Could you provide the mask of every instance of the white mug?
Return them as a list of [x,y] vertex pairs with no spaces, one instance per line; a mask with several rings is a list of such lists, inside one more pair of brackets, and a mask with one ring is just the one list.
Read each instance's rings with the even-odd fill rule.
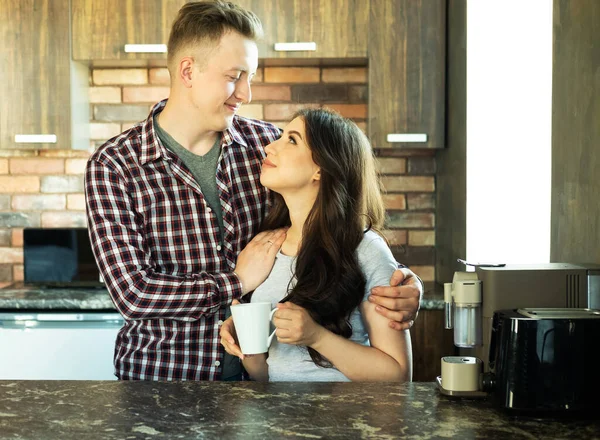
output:
[[256,303],[251,303],[232,305],[231,311],[237,336],[242,353],[246,355],[265,353],[267,352],[275,334],[274,330],[269,336],[270,323],[277,308],[271,310],[271,302],[258,302]]

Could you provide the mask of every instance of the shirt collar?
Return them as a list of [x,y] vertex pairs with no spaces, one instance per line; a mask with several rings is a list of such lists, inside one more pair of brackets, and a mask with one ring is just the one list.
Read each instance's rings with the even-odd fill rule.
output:
[[154,126],[154,117],[162,111],[166,105],[167,99],[165,99],[156,104],[152,109],[149,116],[143,124],[141,132],[141,148],[140,161],[141,165],[145,165],[147,163],[155,160],[163,156],[168,157],[165,148],[159,140],[157,133]]
[[238,122],[238,117],[237,114],[234,118],[232,125],[223,132],[223,145],[230,146],[234,143],[245,147],[249,147],[248,146],[247,142],[240,129]]
[[[167,98],[156,104],[152,109],[149,116],[142,126],[141,149],[140,161],[142,165],[159,158],[163,156],[167,158],[169,157],[166,149],[159,140],[154,124],[154,119],[164,108],[167,102]],[[231,126],[223,131],[222,141],[222,145],[229,146],[235,144],[246,147],[249,146],[240,129],[238,122],[238,116],[236,115]]]

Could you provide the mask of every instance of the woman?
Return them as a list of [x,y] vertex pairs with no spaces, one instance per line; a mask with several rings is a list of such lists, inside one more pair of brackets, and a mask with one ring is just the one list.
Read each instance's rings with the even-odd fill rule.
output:
[[[410,381],[412,374],[411,344],[408,329],[399,333],[390,327],[386,318],[375,312],[375,305],[366,300],[371,287],[387,284],[396,267],[396,262],[384,239],[376,231],[383,227],[384,211],[371,148],[366,137],[354,123],[332,112],[321,109],[307,109],[298,112],[285,129],[282,137],[267,147],[261,175],[261,183],[275,193],[274,203],[263,225],[264,230],[289,227],[269,277],[253,293],[252,302],[270,302],[278,309],[273,320],[277,336],[268,353],[241,357],[245,368],[254,380],[287,381]],[[225,324],[221,333],[221,342],[229,354],[240,355],[239,348]]]

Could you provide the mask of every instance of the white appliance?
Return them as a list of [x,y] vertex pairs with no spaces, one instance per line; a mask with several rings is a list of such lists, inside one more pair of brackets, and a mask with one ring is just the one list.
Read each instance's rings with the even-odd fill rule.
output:
[[84,312],[80,313],[58,312],[46,313],[21,311],[0,313],[0,380],[115,380],[113,358],[116,336],[124,321],[121,315],[115,312]]

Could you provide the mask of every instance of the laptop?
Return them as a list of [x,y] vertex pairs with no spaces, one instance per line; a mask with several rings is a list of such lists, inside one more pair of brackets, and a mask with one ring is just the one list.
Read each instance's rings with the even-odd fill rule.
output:
[[23,234],[24,278],[23,283],[13,283],[12,288],[104,288],[105,286],[101,279],[100,273],[93,254],[87,228],[24,228]]

